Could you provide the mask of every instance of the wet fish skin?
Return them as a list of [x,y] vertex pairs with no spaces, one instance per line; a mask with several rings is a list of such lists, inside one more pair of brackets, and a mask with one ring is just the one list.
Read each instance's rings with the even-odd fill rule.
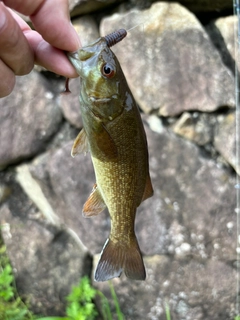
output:
[[149,172],[147,142],[145,133],[138,108],[129,88],[117,58],[108,46],[105,38],[100,38],[94,43],[81,49],[75,53],[69,53],[68,56],[81,78],[80,105],[83,123],[83,128],[75,141],[72,151],[72,155],[90,150],[96,177],[96,184],[83,208],[83,214],[87,217],[99,214],[107,206],[111,219],[111,230],[109,238],[104,246],[95,274],[95,281],[105,281],[118,276],[124,271],[127,277],[137,280],[144,280],[146,275],[142,257],[134,231],[134,225],[136,210],[142,201],[152,196],[153,192]]

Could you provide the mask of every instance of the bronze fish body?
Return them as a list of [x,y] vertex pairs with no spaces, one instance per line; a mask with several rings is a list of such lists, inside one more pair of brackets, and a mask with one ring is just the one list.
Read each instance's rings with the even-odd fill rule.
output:
[[93,190],[83,207],[83,216],[88,217],[97,215],[107,207],[111,218],[111,230],[109,238],[103,248],[99,262],[95,272],[95,281],[105,281],[120,276],[123,270],[128,278],[139,280],[144,280],[146,275],[142,257],[134,231],[134,222],[137,208],[142,201],[152,196],[153,192],[149,171],[147,141],[140,114],[119,63],[116,57],[109,47],[105,38],[103,37],[92,44],[82,48],[75,52],[67,55],[80,76],[81,81],[80,106],[83,123],[83,128],[75,140],[72,151],[72,155],[82,152],[90,151],[95,172],[96,180]]

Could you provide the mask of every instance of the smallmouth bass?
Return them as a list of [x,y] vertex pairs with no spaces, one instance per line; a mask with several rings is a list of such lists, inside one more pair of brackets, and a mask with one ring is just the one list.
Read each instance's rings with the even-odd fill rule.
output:
[[119,62],[110,48],[126,36],[126,31],[122,29],[112,34],[101,38],[92,44],[84,47],[73,53],[68,53],[68,57],[80,76],[81,81],[80,98],[80,106],[83,124],[83,128],[75,140],[72,150],[72,157],[78,153],[90,151],[95,172],[96,182],[90,195],[83,207],[83,216],[88,217],[99,215],[107,206],[111,219],[111,230],[110,235],[103,248],[95,273],[95,281],[104,281],[120,276],[123,270],[128,278],[136,280],[145,280],[146,274],[142,257],[134,230],[134,224],[137,207],[146,199],[154,195],[149,172],[147,141],[139,110],[129,88]]

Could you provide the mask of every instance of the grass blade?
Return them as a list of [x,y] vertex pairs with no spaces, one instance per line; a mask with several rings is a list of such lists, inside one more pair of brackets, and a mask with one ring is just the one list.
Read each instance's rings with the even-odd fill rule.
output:
[[108,281],[111,293],[115,306],[118,319],[119,320],[124,320],[124,316],[120,309],[120,308],[119,304],[118,299],[113,286],[111,281]]

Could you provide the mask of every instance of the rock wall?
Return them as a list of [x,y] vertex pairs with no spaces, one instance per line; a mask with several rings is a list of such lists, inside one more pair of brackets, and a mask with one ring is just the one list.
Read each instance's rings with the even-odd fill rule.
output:
[[[220,17],[226,13],[220,10],[231,8],[232,1],[219,1],[215,4],[211,1],[183,1],[179,4],[171,2],[133,1],[107,1],[69,1],[74,23],[84,45],[121,27],[129,29],[135,26],[124,40],[113,48],[121,64],[132,91],[140,107],[148,140],[150,159],[150,172],[155,192],[153,197],[144,202],[140,207],[136,218],[136,232],[143,253],[147,271],[146,282],[129,281],[124,276],[113,281],[125,319],[165,319],[165,306],[168,302],[172,320],[221,320],[234,319],[235,311],[237,270],[236,265],[236,204],[234,187],[236,175],[234,65],[235,60],[234,41],[234,27],[236,20],[235,16]],[[72,95],[60,95],[64,85],[64,80],[45,71],[40,72],[35,69],[27,76],[18,78],[13,94],[0,100],[0,217],[2,234],[15,271],[18,290],[24,296],[28,297],[35,312],[47,315],[61,315],[64,311],[64,298],[82,275],[92,275],[100,251],[109,233],[110,221],[107,211],[97,217],[84,220],[81,211],[95,181],[90,155],[71,158],[70,152],[74,139],[82,125],[78,101],[79,79],[71,80]],[[92,283],[109,297],[108,283]]]

